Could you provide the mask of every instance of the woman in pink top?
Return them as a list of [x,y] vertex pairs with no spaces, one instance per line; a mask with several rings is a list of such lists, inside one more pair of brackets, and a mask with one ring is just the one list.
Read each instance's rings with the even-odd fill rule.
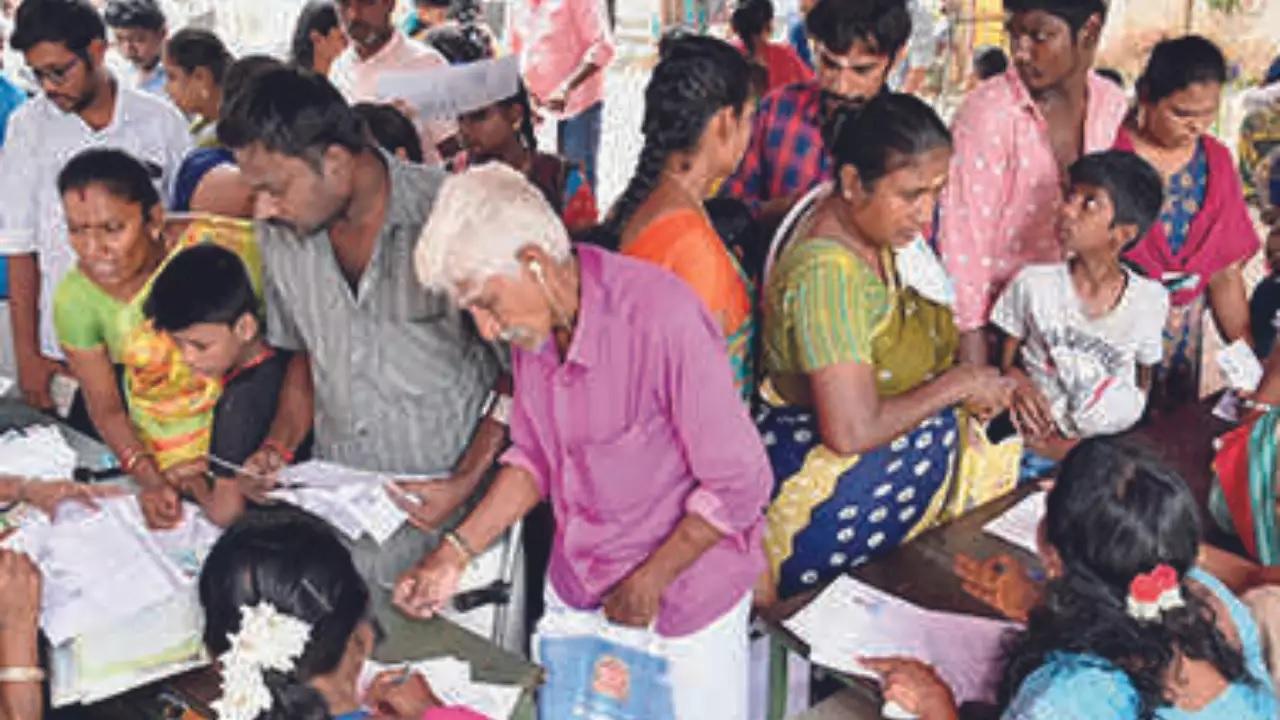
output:
[[1203,315],[1207,303],[1226,342],[1250,338],[1248,305],[1242,271],[1243,264],[1257,252],[1261,243],[1250,219],[1230,151],[1206,132],[1218,113],[1227,68],[1222,53],[1212,42],[1194,35],[1160,42],[1155,48],[1137,85],[1139,105],[1118,134],[1116,148],[1134,152],[1152,164],[1166,180],[1164,209],[1150,231],[1126,255],[1150,277],[1163,282],[1171,294],[1171,310],[1164,333],[1165,359],[1157,369],[1152,399],[1156,407],[1168,407],[1199,397]]
[[739,38],[739,46],[755,69],[753,80],[757,82],[757,93],[762,96],[777,88],[792,84],[812,81],[815,77],[790,45],[770,42],[774,9],[771,0],[741,0],[732,16],[731,23],[734,32]]

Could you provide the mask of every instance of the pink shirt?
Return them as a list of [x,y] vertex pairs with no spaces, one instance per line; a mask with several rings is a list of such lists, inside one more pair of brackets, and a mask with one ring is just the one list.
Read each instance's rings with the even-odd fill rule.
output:
[[[383,48],[367,59],[360,59],[352,44],[337,57],[329,71],[329,79],[351,103],[367,102],[390,103],[398,98],[381,96],[378,87],[379,77],[388,72],[426,72],[448,66],[448,61],[437,51],[424,43],[413,41],[397,29]],[[415,119],[415,124],[419,127],[425,162],[429,164],[440,164],[442,159],[437,149],[438,144],[457,134],[457,126],[453,120],[434,120],[420,121]]]
[[556,529],[548,576],[557,594],[571,607],[590,610],[662,544],[686,514],[695,513],[726,535],[665,589],[656,628],[665,636],[683,636],[702,629],[729,610],[749,592],[764,566],[761,539],[764,513],[772,486],[772,475],[762,442],[735,389],[722,331],[685,281],[649,263],[579,244],[581,306],[576,333],[562,364],[551,340],[536,352],[511,348],[515,390],[510,426],[512,443],[501,462],[527,470],[554,510]]
[[[955,321],[963,332],[985,326],[993,303],[1007,282],[1026,264],[1061,261],[1062,252],[1056,230],[1066,177],[1053,152],[1046,122],[1014,68],[979,85],[964,101],[953,120],[954,150],[948,183],[942,195],[938,247],[956,286]],[[1084,128],[1084,153],[1110,149],[1128,108],[1124,92],[1106,79],[1090,73]]]
[[563,118],[572,118],[604,99],[604,70],[616,54],[604,0],[524,0],[511,5],[509,32],[512,52],[519,56],[525,84],[533,97],[543,99],[552,94],[571,78],[585,60],[601,68],[569,95]]

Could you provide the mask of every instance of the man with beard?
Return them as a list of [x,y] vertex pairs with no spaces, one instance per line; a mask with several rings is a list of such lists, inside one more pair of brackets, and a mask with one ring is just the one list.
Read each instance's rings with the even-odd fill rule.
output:
[[[303,70],[280,68],[260,73],[225,105],[218,127],[218,138],[234,152],[240,171],[254,189],[265,224],[257,228],[262,248],[268,344],[294,353],[283,382],[275,419],[263,445],[246,463],[254,480],[272,477],[291,457],[314,426],[314,455],[350,467],[402,475],[424,475],[453,470],[453,480],[405,484],[423,502],[410,508],[419,527],[434,528],[471,494],[505,442],[505,423],[493,389],[500,371],[496,353],[443,295],[424,291],[413,276],[413,251],[444,175],[440,169],[408,164],[373,148],[358,117],[326,79]],[[244,487],[252,498],[271,486],[266,482]]]
[[[350,102],[394,103],[398,98],[384,96],[378,89],[379,79],[386,73],[426,73],[449,65],[444,56],[428,45],[413,41],[391,22],[396,0],[337,0],[340,23],[350,42],[347,49],[335,60],[328,77]],[[452,120],[417,119],[426,164],[438,165],[458,152],[457,126]]]
[[161,60],[167,33],[165,17],[156,0],[111,0],[106,6],[103,14],[106,23],[112,30],[118,51],[128,62],[132,69],[131,77],[126,78],[129,86],[164,97],[166,80],[165,67]]
[[992,359],[986,327],[992,305],[1008,281],[1029,263],[1060,262],[1063,253],[1056,229],[1065,170],[1081,156],[1111,148],[1128,106],[1123,90],[1091,70],[1108,7],[1103,0],[1005,0],[1013,68],[980,84],[965,100],[953,120],[954,148],[948,182],[941,198],[938,247],[956,288],[955,321],[962,334],[960,355],[968,362],[987,363]]
[[[168,197],[176,171],[191,144],[186,122],[174,107],[158,97],[122,86],[105,67],[106,37],[104,22],[88,0],[25,0],[16,15],[12,46],[23,55],[44,94],[24,104],[10,119],[5,146],[5,161],[0,168],[0,196],[7,200],[0,218],[0,252],[10,255],[10,309],[20,386],[26,401],[39,408],[52,409],[51,382],[63,358],[52,323],[53,290],[75,261],[55,180],[67,159],[90,146],[112,146],[128,151],[147,166],[163,195]],[[74,424],[93,430],[86,413]]]
[[760,222],[771,227],[781,220],[798,199],[814,187],[831,178],[831,162],[823,141],[823,130],[838,108],[861,106],[884,89],[887,73],[911,32],[911,19],[903,0],[820,0],[806,15],[806,28],[814,43],[815,81],[782,87],[767,95],[758,107],[751,142],[741,164],[722,189],[721,195],[742,200],[754,211]]

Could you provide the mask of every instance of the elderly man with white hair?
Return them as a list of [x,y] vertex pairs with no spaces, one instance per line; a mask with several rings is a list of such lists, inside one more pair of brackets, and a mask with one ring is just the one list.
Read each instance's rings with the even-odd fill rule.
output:
[[447,540],[401,578],[394,593],[397,605],[412,616],[429,616],[446,606],[468,561],[544,498],[550,499],[557,527],[548,576],[547,613],[599,612],[618,625],[654,628],[663,638],[677,718],[746,718],[747,620],[752,586],[763,570],[762,521],[772,482],[763,445],[735,391],[722,331],[687,285],[664,270],[590,246],[571,247],[566,230],[539,191],[517,171],[493,162],[446,180],[415,253],[419,278],[428,286],[445,290],[474,317],[482,335],[511,343],[515,390],[509,414],[512,444],[487,495]]

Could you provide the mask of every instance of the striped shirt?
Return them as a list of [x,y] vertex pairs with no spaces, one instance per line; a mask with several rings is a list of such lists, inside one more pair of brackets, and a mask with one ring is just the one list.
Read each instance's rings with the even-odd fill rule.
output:
[[320,458],[363,469],[400,473],[424,473],[450,469],[465,450],[500,366],[493,348],[482,341],[460,310],[444,296],[423,291],[414,274],[413,251],[444,175],[439,170],[409,165],[384,155],[390,174],[390,194],[386,218],[369,264],[353,293],[336,260],[326,230],[302,238],[289,228],[268,224],[261,228],[269,342],[276,347],[309,352],[315,391],[315,454]]

